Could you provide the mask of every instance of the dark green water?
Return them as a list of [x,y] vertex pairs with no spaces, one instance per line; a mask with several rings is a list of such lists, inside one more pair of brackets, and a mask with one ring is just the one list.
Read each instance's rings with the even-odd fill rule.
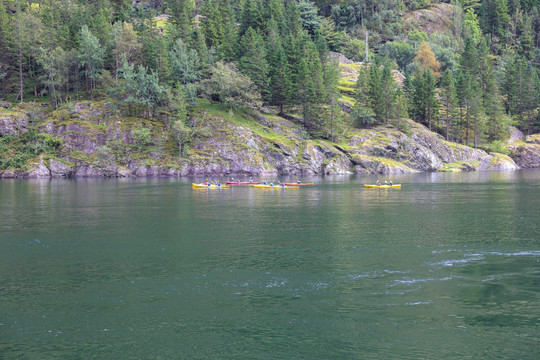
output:
[[284,191],[237,188],[217,191],[193,190],[188,179],[0,181],[0,359],[537,359],[540,346],[540,171],[449,174],[398,175],[392,179],[405,185],[399,190],[364,189],[361,184],[375,182],[375,177],[346,177],[314,178],[318,187]]

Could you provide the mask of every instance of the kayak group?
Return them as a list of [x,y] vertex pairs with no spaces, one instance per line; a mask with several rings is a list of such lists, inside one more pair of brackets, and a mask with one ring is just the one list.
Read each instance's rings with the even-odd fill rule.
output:
[[297,189],[301,186],[314,186],[314,183],[303,183],[299,180],[295,183],[283,183],[278,181],[275,185],[274,182],[267,182],[266,180],[262,180],[262,182],[254,182],[252,178],[249,179],[249,181],[240,181],[240,179],[236,179],[232,178],[231,181],[226,181],[226,185],[222,185],[219,181],[208,181],[208,178],[205,183],[199,184],[194,183],[191,185],[195,188],[229,188],[233,185],[244,185],[259,188],[275,188]]
[[[255,183],[251,177],[248,181],[239,181],[241,180],[232,178],[231,181],[226,181],[226,185],[222,185],[220,181],[208,181],[208,179],[203,183],[198,184],[193,182],[192,187],[195,188],[205,188],[216,189],[229,188],[232,186],[248,186],[256,188],[270,188],[293,189],[298,189],[304,186],[314,186],[314,183],[303,183],[299,180],[294,183],[289,183],[277,181],[277,183],[271,182],[264,180]],[[368,184],[364,184],[364,187],[369,188],[401,188],[401,184],[395,184],[391,181],[382,183],[378,179],[375,185]]]

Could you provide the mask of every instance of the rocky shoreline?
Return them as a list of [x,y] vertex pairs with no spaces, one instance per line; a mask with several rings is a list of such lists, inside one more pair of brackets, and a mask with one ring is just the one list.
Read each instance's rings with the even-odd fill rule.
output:
[[[43,154],[29,162],[21,169],[0,170],[0,178],[104,177],[118,177],[234,175],[267,176],[276,175],[369,174],[390,174],[418,172],[504,170],[540,167],[540,135],[525,136],[516,129],[512,130],[512,137],[507,145],[510,155],[492,153],[445,141],[441,136],[410,120],[401,120],[407,131],[400,131],[392,125],[380,126],[370,129],[350,129],[335,143],[327,141],[306,139],[301,127],[290,121],[271,113],[258,113],[230,112],[216,105],[202,106],[195,111],[188,123],[197,135],[191,140],[189,150],[180,159],[177,144],[166,125],[166,120],[121,117],[107,102],[84,101],[55,111],[33,126],[40,133],[47,134],[61,140],[61,145],[55,154]],[[28,131],[30,115],[21,110],[14,109],[8,112],[0,112],[0,135],[19,135]]]

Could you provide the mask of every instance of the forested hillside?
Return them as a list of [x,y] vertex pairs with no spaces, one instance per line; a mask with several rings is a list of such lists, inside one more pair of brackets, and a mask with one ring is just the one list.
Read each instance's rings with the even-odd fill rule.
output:
[[84,1],[80,0],[2,0],[0,4],[0,114],[23,108],[30,114],[29,124],[39,124],[55,109],[72,107],[75,102],[83,100],[105,101],[109,110],[121,116],[158,119],[174,135],[180,156],[187,154],[191,142],[201,134],[188,119],[200,109],[202,98],[222,104],[231,111],[253,109],[282,116],[300,126],[302,138],[321,139],[337,142],[349,129],[388,124],[406,132],[409,118],[426,126],[449,141],[504,152],[502,141],[507,138],[510,124],[527,134],[540,133],[540,0],[376,0],[151,0],[147,1],[109,0]]

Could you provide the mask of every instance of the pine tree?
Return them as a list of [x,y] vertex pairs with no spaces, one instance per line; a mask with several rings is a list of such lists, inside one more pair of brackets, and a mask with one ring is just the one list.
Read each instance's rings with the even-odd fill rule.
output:
[[390,119],[394,119],[397,115],[396,113],[397,87],[396,83],[391,71],[390,67],[386,64],[383,69],[381,74],[382,84],[381,88],[382,92],[381,101],[382,117],[388,125]]
[[201,71],[200,60],[195,50],[187,50],[187,48],[181,39],[177,39],[169,52],[170,73],[169,77],[173,84],[178,82],[183,85],[194,83],[199,80]]
[[369,99],[369,103],[370,107],[374,112],[378,121],[382,121],[382,113],[383,113],[381,105],[383,101],[382,96],[383,93],[382,88],[382,72],[380,63],[381,62],[377,61],[369,67],[369,71],[368,90],[367,94]]
[[262,6],[261,0],[245,0],[244,6],[242,12],[239,34],[240,37],[244,35],[250,27],[255,30],[262,33],[265,27],[266,22],[263,15]]
[[9,23],[9,17],[4,6],[3,2],[0,1],[0,64],[2,75],[0,79],[2,83],[1,92],[3,98],[6,93],[6,89],[7,81],[9,77],[10,71],[13,65],[14,59],[13,60],[14,52],[14,42],[12,29]]
[[326,122],[330,123],[330,139],[333,143],[338,128],[341,128],[341,121],[343,112],[339,102],[340,93],[338,88],[340,76],[340,71],[338,59],[327,57],[326,63],[323,63],[324,81],[324,91],[326,94],[326,98],[325,103],[328,104],[327,118],[328,118]]
[[323,126],[320,115],[319,106],[325,102],[323,86],[324,86],[322,66],[316,47],[311,41],[306,45],[304,55],[300,61],[298,71],[298,80],[297,101],[302,107],[304,123],[308,126],[308,129],[317,131]]
[[442,103],[441,109],[443,112],[443,116],[445,120],[445,137],[448,142],[450,139],[450,133],[453,132],[453,119],[457,104],[457,97],[454,77],[450,70],[446,69],[441,78],[440,83],[440,96]]
[[256,31],[251,28],[249,28],[241,40],[242,54],[239,63],[239,70],[250,78],[257,87],[259,93],[262,95],[263,99],[267,99],[268,91],[268,79],[269,67],[266,58],[266,51],[263,38]]
[[359,127],[372,124],[376,122],[376,116],[371,107],[369,93],[369,81],[371,72],[368,65],[359,67],[357,81],[355,87],[355,94],[354,98],[355,102],[351,115],[356,123]]
[[272,18],[269,23],[267,42],[267,61],[269,65],[269,101],[271,105],[278,106],[280,110],[280,114],[283,114],[284,110],[284,106],[288,105],[288,89],[292,88],[292,86],[287,59],[281,40],[281,36],[277,27],[277,24]]
[[284,2],[283,0],[269,0],[266,8],[267,12],[266,13],[266,17],[269,21],[272,20],[277,22],[281,17],[283,13],[285,7]]
[[432,128],[432,121],[436,116],[438,109],[438,103],[435,96],[435,78],[433,74],[430,70],[426,70],[420,75],[414,77],[412,81],[411,111],[416,120],[426,124],[431,131]]
[[199,61],[201,65],[203,72],[207,70],[209,56],[205,38],[203,33],[199,27],[194,28],[189,37],[189,43],[188,41],[189,48],[194,49],[199,57]]
[[180,37],[184,38],[191,32],[192,28],[193,13],[195,9],[195,0],[166,0],[167,12],[170,16],[169,20],[176,28],[179,31]]

